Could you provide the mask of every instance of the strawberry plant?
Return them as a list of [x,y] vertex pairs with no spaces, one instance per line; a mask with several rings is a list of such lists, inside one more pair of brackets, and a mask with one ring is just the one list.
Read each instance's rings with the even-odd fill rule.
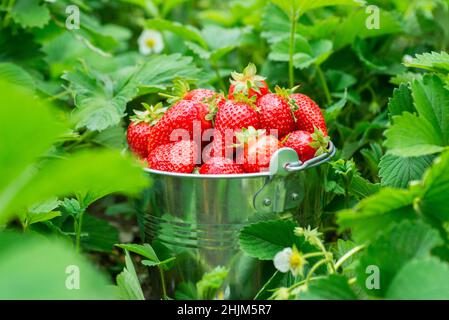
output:
[[[0,299],[301,299],[449,299],[449,236],[448,232],[449,150],[449,1],[267,0],[148,0],[56,1],[0,0],[0,284]],[[173,204],[158,217],[147,209],[169,198]],[[273,162],[280,156],[290,157],[288,163],[273,175]],[[214,219],[211,229],[205,229],[205,217]],[[210,256],[221,257],[222,264],[209,263]],[[333,157],[327,164],[318,161],[332,152]],[[288,171],[308,168],[297,175]],[[260,187],[252,179],[265,179]],[[249,206],[258,214],[246,214]],[[195,202],[200,193],[206,201]],[[251,189],[251,196],[246,197],[245,188]],[[197,251],[206,246],[207,254]]]

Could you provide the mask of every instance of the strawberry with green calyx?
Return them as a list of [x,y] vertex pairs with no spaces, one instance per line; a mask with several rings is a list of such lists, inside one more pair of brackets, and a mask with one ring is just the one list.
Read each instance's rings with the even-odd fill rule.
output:
[[228,98],[233,99],[236,94],[240,93],[244,95],[249,98],[256,97],[256,99],[270,92],[264,77],[257,75],[257,70],[256,66],[252,62],[244,69],[243,73],[231,72],[231,85],[229,89],[229,94]]
[[236,141],[235,134],[243,129],[251,126],[257,128],[260,126],[259,114],[256,110],[255,106],[247,101],[245,102],[241,101],[229,100],[218,108],[215,118],[215,132],[213,144],[213,154],[216,156],[224,156],[229,153],[232,153],[234,149],[233,145]]
[[[207,105],[203,103],[185,100],[180,100],[167,110],[163,117],[159,120],[152,130],[152,134],[148,142],[148,149],[149,153],[158,146],[172,142],[175,137],[172,137],[172,134],[176,134],[177,129],[179,134],[184,133],[189,135],[189,139],[194,139],[194,134],[194,130],[199,130],[195,134],[201,137],[204,131],[212,127],[212,122],[205,119],[205,117],[209,111]],[[195,126],[197,123],[198,127]]]
[[127,140],[130,150],[140,158],[143,159],[147,157],[148,153],[148,142],[151,136],[152,132],[152,128],[160,119],[166,111],[166,108],[163,107],[162,103],[157,104],[154,106],[150,106],[144,102],[143,105],[145,107],[145,111],[134,110],[135,115],[130,118],[131,122],[127,130]]
[[257,105],[260,115],[260,127],[266,129],[268,133],[272,130],[276,130],[279,137],[282,137],[294,130],[296,126],[295,121],[289,102],[289,95],[284,93],[284,89],[276,88],[276,93],[269,93],[261,97],[257,101]]
[[257,130],[254,128],[250,127],[246,130],[242,130],[238,137],[243,146],[242,152],[239,154],[237,163],[241,163],[246,173],[264,172],[269,170],[270,161],[272,156],[277,150],[281,148],[281,144],[278,139],[271,135],[266,134],[265,130]]
[[183,140],[178,142],[174,142],[162,145],[154,149],[148,156],[148,166],[152,169],[161,171],[181,173],[191,173],[194,171],[197,160],[198,150],[198,146],[194,141]]
[[304,162],[329,151],[328,149],[330,138],[326,135],[319,129],[315,127],[313,133],[308,133],[310,132],[300,130],[292,132],[283,139],[282,144],[284,147],[288,147],[294,149],[297,153],[300,161]]
[[234,162],[231,159],[222,157],[212,157],[205,163],[201,167],[199,171],[200,174],[243,174],[244,172],[243,168],[241,165]]
[[190,86],[188,82],[184,80],[176,79],[174,81],[174,85],[172,89],[172,94],[168,94],[160,93],[160,95],[168,99],[167,101],[172,104],[177,102],[181,100],[187,100],[197,102],[201,102],[205,103],[209,102],[212,98],[220,101],[224,101],[224,96],[215,92],[214,90],[201,88],[191,90]]
[[326,124],[321,110],[317,104],[309,97],[303,94],[290,94],[290,103],[292,107],[297,124],[297,129],[299,130],[306,131],[310,133],[314,133],[314,128],[316,127],[322,131],[324,135],[328,135]]

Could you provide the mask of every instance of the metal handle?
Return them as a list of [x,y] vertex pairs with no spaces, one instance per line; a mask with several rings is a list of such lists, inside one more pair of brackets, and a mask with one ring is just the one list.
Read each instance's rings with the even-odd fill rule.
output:
[[330,140],[329,145],[329,151],[319,156],[309,160],[305,162],[300,161],[297,154],[293,149],[289,148],[283,148],[277,151],[273,156],[270,163],[270,175],[279,175],[283,176],[287,175],[291,173],[300,171],[317,166],[328,161],[335,155],[336,151],[334,144]]
[[330,141],[329,144],[329,151],[319,156],[304,162],[299,161],[294,163],[288,163],[285,165],[285,169],[290,172],[294,172],[303,170],[317,166],[328,161],[335,155],[336,151],[334,144]]

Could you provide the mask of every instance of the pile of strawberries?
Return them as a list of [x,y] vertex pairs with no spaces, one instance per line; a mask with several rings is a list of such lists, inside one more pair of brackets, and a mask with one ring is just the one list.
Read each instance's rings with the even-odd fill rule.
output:
[[289,90],[276,87],[275,92],[271,92],[264,78],[258,75],[254,64],[249,64],[242,73],[233,72],[227,100],[224,95],[209,89],[198,89],[190,90],[187,84],[179,81],[176,86],[178,93],[168,100],[174,104],[167,109],[160,104],[153,106],[145,105],[146,111],[135,111],[135,115],[131,120],[127,134],[128,144],[132,152],[147,162],[149,168],[162,171],[182,173],[217,174],[237,174],[261,172],[268,170],[271,157],[279,148],[286,147],[294,149],[302,162],[306,161],[327,151],[329,139],[325,122],[319,106],[310,98],[302,94],[294,94]]

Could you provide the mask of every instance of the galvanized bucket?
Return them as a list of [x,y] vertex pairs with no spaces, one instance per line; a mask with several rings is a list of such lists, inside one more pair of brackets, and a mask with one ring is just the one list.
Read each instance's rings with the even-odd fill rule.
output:
[[[170,173],[146,169],[153,182],[152,187],[145,191],[143,208],[140,219],[146,242],[151,243],[159,242],[170,248],[176,255],[176,269],[166,275],[168,293],[173,297],[175,288],[181,284],[196,283],[204,273],[218,266],[228,267],[234,272],[228,276],[227,284],[220,297],[233,299],[252,298],[262,285],[265,277],[263,264],[244,255],[238,248],[238,234],[243,226],[254,221],[284,217],[295,214],[303,201],[308,187],[304,171],[329,161],[336,152],[332,141],[329,146],[329,152],[303,163],[299,161],[296,152],[289,148],[283,148],[277,151],[271,159],[269,172],[253,174],[233,175],[203,175]],[[297,217],[300,222],[316,226],[318,217]],[[155,299],[158,291],[157,285],[155,291]],[[268,268],[272,272],[272,263]]]

